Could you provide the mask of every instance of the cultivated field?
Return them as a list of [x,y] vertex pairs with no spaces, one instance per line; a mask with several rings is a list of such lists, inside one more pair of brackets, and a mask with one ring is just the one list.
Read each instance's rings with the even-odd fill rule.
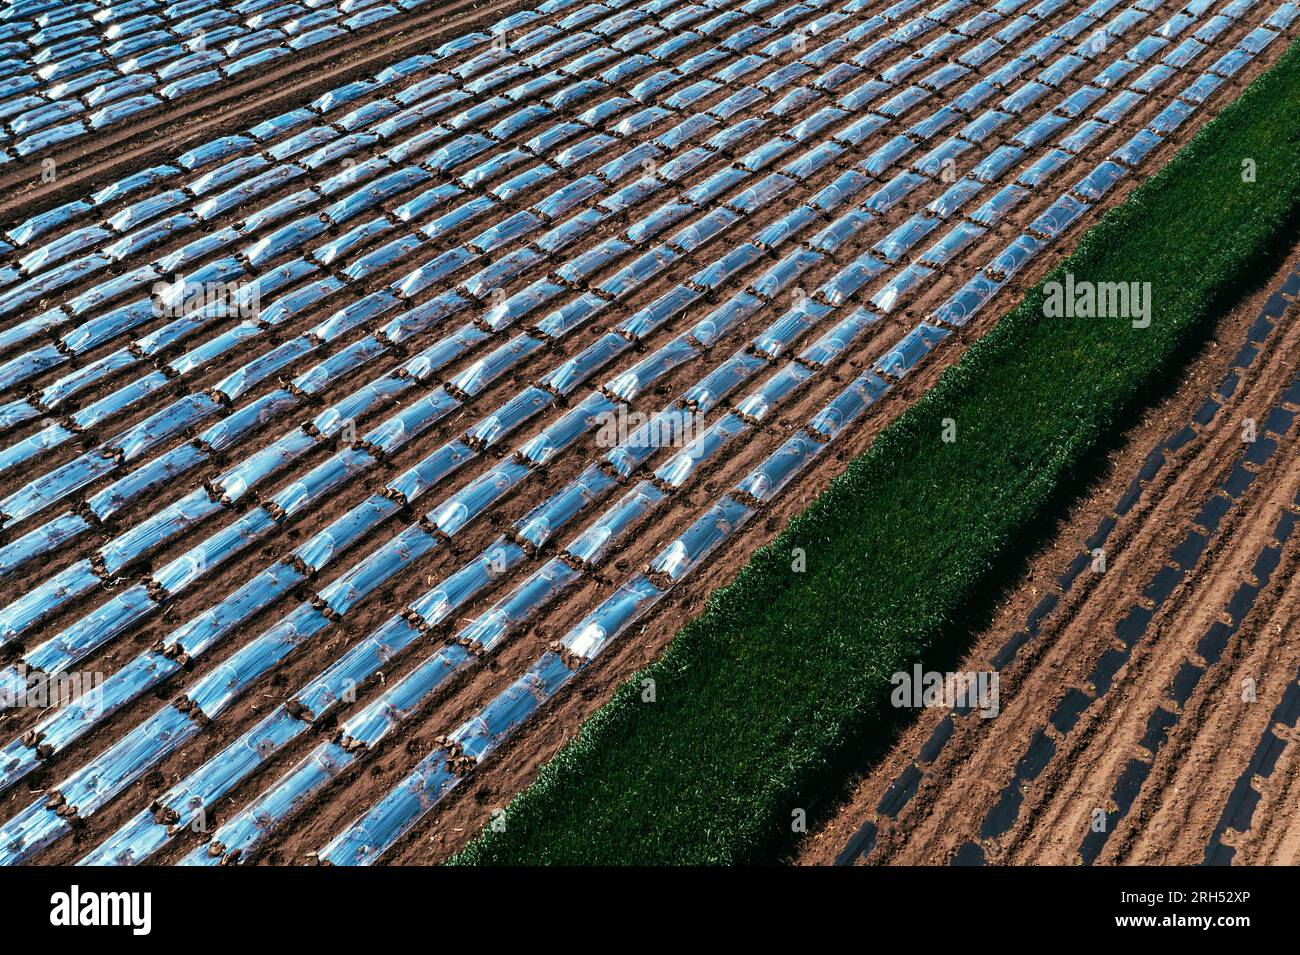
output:
[[1298,616],[1294,528],[1300,516],[1300,479],[1293,426],[1300,409],[1295,298],[1300,286],[1294,256],[1264,292],[1235,312],[1178,394],[1148,415],[1097,489],[1031,571],[960,669],[996,669],[1003,675],[1000,714],[984,721],[975,713],[928,713],[809,847],[805,861],[1053,864],[1134,863],[1161,864],[1295,863],[1294,813],[1288,803],[1296,775],[1294,731],[1300,716],[1300,652],[1291,636]]
[[[194,4],[157,12],[158,60],[128,74],[169,83],[99,107],[107,76],[65,94],[45,83],[76,71],[0,80],[9,151],[35,183],[48,150],[120,120],[122,147],[86,147],[66,182],[15,200],[0,251],[0,653],[0,862],[408,862],[441,859],[473,837],[630,673],[658,655],[677,628],[939,376],[1088,229],[1284,53],[1300,15],[1296,3],[1022,0],[996,2],[549,2],[534,10],[501,3],[431,44],[429,6],[343,5],[285,19],[267,3],[203,21],[221,55],[167,74]],[[232,59],[263,28],[280,31],[262,50],[354,50],[346,83],[322,77],[293,107],[168,151],[141,141],[148,123],[175,123],[188,95],[252,95],[233,81],[270,89],[295,71],[276,55]],[[90,75],[145,51],[40,5],[8,4],[8,43],[43,49],[65,21],[67,44],[50,56]],[[1274,529],[1295,456],[1277,448],[1245,469],[1277,478],[1226,486],[1254,552]],[[1280,321],[1233,401],[1254,400],[1262,435],[1246,455],[1287,439],[1275,416],[1293,330]],[[1073,825],[1071,786],[1112,786],[1083,751],[1050,765],[1062,802],[1033,816]],[[1093,618],[1125,610],[1106,575],[1070,617],[1091,647],[1106,640]],[[950,839],[1012,853],[1006,833],[960,829],[979,803],[967,798],[919,853]],[[1223,576],[1250,574],[1248,556],[1205,548]],[[1199,432],[1177,453],[1232,466]],[[1194,653],[1191,616],[1173,629],[1182,655]],[[1013,757],[1014,740],[990,737],[988,758]],[[399,56],[373,38],[408,27]],[[1187,612],[1202,621],[1216,600],[1205,594]],[[997,724],[1028,734],[1033,718]],[[1119,774],[1121,748],[1101,745]],[[1204,720],[1243,718],[1208,707]],[[1154,652],[1135,635],[1128,653]]]

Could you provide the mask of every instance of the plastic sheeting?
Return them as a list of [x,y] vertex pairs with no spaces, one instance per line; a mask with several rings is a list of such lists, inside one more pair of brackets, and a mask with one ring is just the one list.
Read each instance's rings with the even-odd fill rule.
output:
[[569,218],[537,239],[535,244],[546,253],[555,254],[590,231],[604,219],[605,215],[602,211],[587,209]]
[[918,213],[893,230],[888,236],[873,247],[874,251],[891,264],[895,264],[914,246],[933,231],[939,224],[937,219]]
[[346,446],[309,471],[298,480],[286,486],[270,498],[269,504],[279,508],[287,515],[295,514],[351,481],[359,474],[374,466],[375,458],[366,451]]
[[958,221],[953,227],[918,258],[918,263],[927,267],[938,268],[948,264],[961,251],[987,232],[985,228],[963,221]]
[[308,604],[301,604],[280,621],[243,646],[224,662],[192,687],[187,696],[209,719],[213,718],[238,698],[260,677],[300,645],[328,627],[329,621]]
[[877,360],[874,366],[875,371],[896,379],[901,379],[927,354],[941,341],[952,333],[947,330],[923,321],[903,337],[894,348]]
[[99,684],[87,688],[84,693],[68,704],[61,707],[41,721],[35,728],[43,747],[48,746],[55,753],[62,751],[128,702],[136,698],[149,688],[181,671],[180,664],[151,651],[142,654]]
[[603,241],[591,249],[570,259],[554,272],[562,281],[573,283],[580,283],[609,265],[632,250],[633,246],[617,238],[611,237]]
[[[824,257],[821,253],[797,247],[788,253],[753,283],[751,287],[756,294],[770,300],[774,299],[793,284],[799,277],[823,261]],[[862,213],[863,222],[853,225],[854,231],[864,226],[869,217]]]
[[571,672],[551,667],[540,669],[532,667],[480,711],[450,734],[451,741],[459,747],[462,754],[477,761],[486,757],[511,735],[565,683],[571,678]]
[[824,441],[830,441],[855,420],[889,388],[888,382],[871,372],[866,372],[852,382],[812,419],[807,427],[808,432]]
[[618,324],[615,329],[620,335],[640,340],[682,312],[692,304],[701,298],[702,293],[682,285],[677,285],[656,299],[649,305],[642,308]]
[[[740,214],[732,209],[724,207],[716,209],[692,223],[681,228],[668,239],[668,244],[682,253],[689,254],[717,237],[741,219],[741,214],[749,214],[750,209],[742,209]],[[739,206],[738,200],[731,200],[732,206]]]
[[951,186],[941,195],[935,199],[926,207],[928,212],[942,219],[947,219],[964,208],[969,201],[982,191],[984,184],[973,178],[967,177],[960,180]]
[[[77,200],[36,215],[6,232],[6,237],[17,246],[23,247],[39,236],[75,220],[75,218],[93,209],[90,204],[81,200]],[[106,198],[117,198],[110,196]]]
[[[309,798],[330,776],[329,768],[349,759],[339,748],[327,743],[235,820],[217,834],[216,841],[231,849],[247,850]],[[456,669],[471,659],[469,653],[458,645],[445,648],[344,725],[345,737],[375,743],[389,727],[401,720]],[[317,716],[334,703],[349,687],[372,674],[396,652],[416,639],[418,633],[400,618],[393,618],[368,640],[343,658],[298,698]],[[496,550],[512,546],[499,541],[482,559],[495,568]],[[468,598],[475,585],[467,583],[464,587],[453,586],[461,595],[453,599],[457,604]],[[469,565],[468,574],[497,572],[483,566]],[[524,553],[514,547],[518,560]]]
[[198,733],[200,727],[191,717],[172,706],[165,706],[90,763],[56,787],[69,805],[76,808],[81,819],[89,817],[160,761]]
[[100,578],[94,574],[88,560],[81,560],[69,566],[5,606],[0,612],[0,647],[25,633],[56,609],[99,586]]
[[1066,194],[1057,199],[1046,211],[1032,222],[1028,230],[1049,240],[1056,238],[1088,210],[1089,204]]
[[986,274],[997,281],[1005,282],[1015,275],[1045,247],[1046,241],[1027,234],[1022,234],[1013,240],[996,255],[986,267]]
[[834,360],[869,327],[879,320],[879,316],[862,309],[856,309],[800,354],[800,360],[814,367],[820,367]]
[[760,422],[772,407],[784,398],[815,373],[809,367],[792,362],[787,364],[774,374],[758,389],[736,404],[736,411],[747,418]]
[[274,519],[262,507],[249,511],[229,526],[211,535],[152,574],[151,579],[170,597],[174,597],[193,583],[246,548],[274,526]]
[[754,236],[755,243],[770,251],[774,251],[788,242],[806,227],[820,220],[815,211],[807,205],[799,205],[776,220],[760,229]]
[[70,512],[62,515],[33,530],[0,548],[0,576],[7,575],[31,560],[51,551],[89,529],[89,524],[79,515]]
[[971,214],[971,220],[984,227],[991,227],[1000,221],[1031,194],[1029,190],[1013,183],[1006,185]]
[[533,509],[515,524],[515,533],[518,538],[527,542],[536,548],[542,547],[562,527],[593,504],[605,493],[617,485],[617,480],[597,465],[588,466],[581,474],[561,490]]
[[[19,398],[0,405],[0,428],[10,429],[40,416],[41,412],[34,405],[24,398]],[[51,434],[58,433],[51,430]]]
[[293,700],[306,708],[312,722],[317,722],[343,702],[354,697],[360,684],[376,674],[397,655],[420,639],[420,631],[400,617],[392,617],[294,695]]
[[935,273],[933,269],[912,262],[893,277],[869,299],[869,305],[883,314],[889,314],[899,309],[918,289],[923,282]]
[[643,575],[636,574],[569,631],[560,642],[568,652],[586,663],[593,659],[630,626],[642,617],[665,594]]
[[839,306],[869,282],[887,269],[887,265],[868,253],[864,253],[848,265],[834,277],[818,289],[818,294],[833,306]]
[[790,438],[748,475],[737,484],[737,491],[749,495],[761,503],[766,503],[772,499],[826,446],[801,432]]
[[484,474],[453,494],[443,504],[428,513],[429,520],[441,531],[449,536],[453,536],[509,491],[521,480],[530,473],[530,468],[510,458],[496,468]]
[[[403,375],[418,381],[424,382],[435,372],[461,356],[472,347],[487,340],[491,335],[473,324],[467,324],[449,336],[436,342],[407,361],[402,368]],[[483,370],[481,365],[475,365],[463,374],[466,380],[473,381]]]
[[775,360],[785,353],[821,316],[816,311],[799,305],[788,310],[753,341],[750,347],[755,354],[770,360]]
[[[448,751],[439,749],[421,762],[417,769],[357,822],[318,853],[320,861],[332,864],[368,864],[375,861],[406,831],[435,805],[459,781],[450,768]],[[465,754],[477,759],[487,756],[572,676],[556,654],[547,653],[520,678],[486,707],[451,734]]]
[[293,815],[336,777],[355,757],[336,744],[326,743],[317,747],[271,788],[216,830],[210,843],[198,846],[180,861],[180,865],[216,865],[226,861],[238,861],[242,854],[250,852],[284,821]]
[[732,534],[736,529],[754,513],[752,508],[729,496],[724,496],[676,539],[668,544],[649,564],[650,572],[664,577],[674,585],[692,571]]
[[441,322],[446,318],[469,305],[467,300],[453,292],[446,292],[396,316],[383,326],[382,333],[393,342],[403,342]]
[[299,398],[283,389],[277,389],[236,410],[201,433],[200,438],[207,445],[218,451],[232,447],[256,429],[277,417],[280,413],[297,404]]
[[282,709],[278,709],[171,790],[157,800],[160,806],[174,810],[180,816],[172,827],[185,827],[199,810],[209,808],[223,795],[261,766],[276,752],[307,729],[308,724],[292,718]]
[[534,282],[524,289],[492,307],[482,316],[481,321],[491,332],[497,332],[515,324],[518,320],[531,314],[552,299],[564,293],[564,287],[543,279]]
[[386,485],[386,489],[401,495],[406,501],[413,501],[478,454],[458,438],[441,447]]
[[539,381],[540,385],[561,395],[567,395],[586,382],[598,371],[615,358],[632,347],[631,342],[615,332],[607,332],[576,355],[547,372]]
[[707,413],[716,407],[726,396],[767,366],[763,359],[742,350],[726,360],[685,393],[683,400],[687,405],[702,413]]
[[545,343],[528,335],[521,335],[504,344],[485,357],[475,361],[451,378],[449,382],[450,386],[468,395],[476,395],[511,368],[542,347]]
[[1127,174],[1125,168],[1110,160],[1104,160],[1074,186],[1072,191],[1079,196],[1090,201],[1096,201],[1106,194],[1121,179]]
[[660,484],[676,489],[692,479],[704,463],[718,453],[738,435],[751,427],[736,413],[729,413],[721,418],[700,435],[685,448],[675,454],[655,471],[655,478]]
[[52,674],[70,669],[77,661],[134,625],[157,607],[143,585],[135,585],[119,593],[109,601],[77,620],[62,631],[31,650],[24,657],[24,662],[30,667]]
[[431,698],[436,691],[444,685],[451,676],[466,665],[474,657],[464,647],[454,644],[443,647],[417,665],[401,679],[390,686],[376,699],[343,722],[341,728],[341,738],[345,745],[355,742],[372,748],[388,735],[390,731],[408,719]]
[[510,631],[530,619],[557,595],[582,578],[582,574],[559,559],[552,559],[531,575],[506,598],[481,614],[457,633],[457,639],[482,646],[485,651],[492,651]]
[[367,434],[365,440],[385,453],[392,453],[432,427],[432,426],[461,403],[444,391],[438,391],[419,399],[392,416]]
[[130,865],[142,863],[166,844],[175,835],[200,820],[219,798],[249,776],[276,752],[307,729],[308,724],[290,717],[283,708],[279,708],[184,780],[156,799],[159,808],[174,814],[170,823],[160,822],[158,813],[146,809],[133,818],[80,861],[79,865]]
[[531,385],[512,398],[499,408],[468,428],[465,433],[465,440],[473,446],[485,449],[492,446],[510,434],[535,415],[540,413],[556,401],[555,394]]
[[563,548],[563,552],[577,560],[590,565],[598,564],[612,547],[624,538],[642,518],[651,513],[665,497],[664,493],[648,481],[642,481],[626,493],[594,521],[591,526],[572,540]]
[[43,800],[30,805],[0,828],[0,865],[18,865],[72,830],[70,824],[50,810],[46,809]]
[[219,602],[171,632],[162,641],[165,647],[175,648],[192,659],[200,656],[238,625],[307,579],[304,575],[290,566],[281,563],[273,565],[242,585]]
[[867,212],[854,209],[842,215],[811,238],[810,243],[815,250],[827,253],[834,253],[847,243],[853,241],[858,234],[874,221],[872,216]]
[[373,409],[392,400],[412,387],[412,381],[402,376],[386,375],[369,383],[314,417],[310,423],[321,437],[334,437],[350,421],[354,422]]
[[81,429],[90,429],[106,419],[117,414],[146,397],[163,388],[169,380],[167,375],[162,371],[152,371],[121,387],[95,402],[84,407],[70,415],[72,421]]
[[679,253],[666,245],[660,245],[636,258],[627,266],[600,282],[597,286],[598,290],[616,298],[623,297],[647,283],[679,258]]
[[121,452],[122,460],[129,462],[155,447],[176,433],[192,426],[220,409],[220,403],[207,394],[198,394],[184,397],[109,441],[108,446]]
[[648,387],[668,372],[689,360],[699,356],[700,350],[683,334],[671,340],[630,368],[606,382],[602,389],[608,394],[630,404]]
[[[251,488],[286,467],[315,446],[315,439],[300,429],[294,429],[270,444],[254,453],[211,481],[212,485],[220,491],[224,500],[232,503],[243,498]],[[204,514],[215,512],[208,508]]]
[[684,203],[666,203],[644,216],[628,227],[626,234],[632,241],[639,244],[649,241],[683,218],[691,214],[695,210],[691,205]]
[[28,483],[0,502],[0,512],[11,521],[17,521],[34,514],[112,471],[117,465],[113,459],[95,451],[91,451]]
[[413,561],[432,551],[438,540],[418,525],[413,525],[381,546],[331,584],[319,591],[319,596],[333,613],[342,617],[359,602]]
[[[0,472],[6,471],[71,440],[75,437],[75,433],[59,424],[51,424],[12,444],[0,451]],[[33,408],[33,416],[37,413]],[[24,407],[29,407],[23,402]]]
[[225,354],[234,350],[246,342],[258,338],[264,331],[263,325],[258,321],[248,320],[228,329],[216,337],[208,340],[167,362],[168,367],[177,375],[185,374],[210,362]]
[[718,340],[741,322],[759,310],[763,303],[757,297],[746,292],[739,292],[713,310],[691,328],[688,336],[701,346],[706,348],[716,344]]
[[1001,145],[979,163],[974,166],[968,174],[970,178],[987,185],[996,181],[1004,172],[1018,161],[1024,154],[1024,150],[1010,145]]
[[111,574],[116,574],[129,564],[154,550],[162,544],[224,509],[221,505],[211,500],[204,489],[199,488],[150,517],[119,535],[100,549],[105,570]]
[[972,278],[934,311],[932,317],[947,324],[957,327],[963,327],[999,291],[1003,284],[980,274]]
[[37,272],[72,255],[113,236],[113,232],[98,226],[87,226],[59,237],[36,248],[24,255],[18,260],[21,270],[27,274]]
[[421,762],[418,768],[356,823],[319,852],[318,857],[321,862],[336,865],[370,865],[433,805],[460,781],[447,767],[446,759],[449,754],[444,749],[439,749]]
[[533,465],[542,465],[548,463],[559,453],[589,431],[600,426],[618,411],[618,405],[599,391],[595,391],[551,424],[521,445],[517,453]]

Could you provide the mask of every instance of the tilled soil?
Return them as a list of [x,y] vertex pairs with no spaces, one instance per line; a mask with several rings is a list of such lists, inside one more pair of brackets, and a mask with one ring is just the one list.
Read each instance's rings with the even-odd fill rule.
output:
[[[509,684],[543,649],[693,521],[725,489],[745,474],[1047,207],[1065,188],[1149,121],[1186,81],[1181,73],[1081,152],[1056,184],[1039,191],[940,271],[907,305],[875,324],[839,364],[817,375],[744,443],[711,465],[581,583],[548,609],[541,623],[512,637],[495,653],[464,674],[310,808],[281,829],[259,858],[269,862],[301,862],[405,775],[434,742]],[[518,790],[632,670],[654,659],[711,590],[728,582],[751,552],[769,540],[892,420],[1064,254],[1080,232],[1136,186],[1142,176],[1129,175],[933,356],[896,386],[870,415],[655,610],[634,636],[603,656],[428,816],[387,858],[396,862],[427,862],[454,851]],[[88,672],[111,673],[277,559],[601,334],[808,197],[939,103],[914,108],[724,234],[700,246],[632,295],[614,301],[595,326],[580,330],[530,357],[427,432],[304,514],[283,522],[236,561],[214,569],[153,617],[80,661]],[[572,478],[601,452],[590,435],[520,485],[481,520],[412,565],[280,666],[183,748],[34,861],[71,862],[220,750],[394,613],[477,554],[520,517]],[[373,530],[323,577],[253,617],[179,677],[127,705],[0,797],[0,821],[8,819],[198,679],[455,488],[493,467],[498,456],[564,413],[557,406],[422,498],[412,511]],[[67,444],[0,476],[0,494],[7,494],[156,411],[175,395],[207,389],[265,348],[310,329],[344,303],[396,280],[415,263],[407,258],[350,283],[350,291],[294,315],[268,335],[218,359],[86,433],[80,445]],[[128,506],[97,534],[86,535],[3,582],[15,597],[335,401],[401,362],[387,357],[333,382],[310,407],[247,434],[212,465]],[[787,291],[635,399],[635,411],[658,409],[751,339],[792,302]],[[539,270],[511,278],[502,291],[510,294],[616,233],[664,199],[731,165],[764,140],[758,135],[721,151],[648,203],[612,218]],[[944,191],[950,183],[931,178],[798,281],[812,290]],[[642,339],[595,383],[671,340],[771,265],[774,254],[734,276],[697,306]],[[1153,171],[1285,48],[1278,41],[1223,86],[1148,158],[1143,173]],[[226,820],[333,730],[333,717],[277,754],[267,767],[223,798],[214,821]],[[958,162],[961,173],[1067,95],[1140,34],[1133,32]],[[617,153],[657,136],[695,111],[708,110],[740,88],[733,81],[685,110],[675,110],[610,149],[563,170],[566,182],[594,172]],[[419,259],[465,241],[547,195],[557,184],[553,179],[496,205],[489,220],[474,219],[423,244]],[[361,51],[356,62],[283,89],[284,102],[304,101],[339,80],[372,73],[419,46],[403,42],[400,51]],[[231,519],[221,514],[132,567],[117,587],[149,574]],[[432,635],[398,657],[341,712],[343,716],[373,699],[437,644]],[[96,591],[3,650],[13,659],[105,601]],[[235,510],[245,509],[296,481],[335,450],[334,442],[322,442]],[[456,624],[470,621],[550,554],[520,566],[464,609]],[[1264,18],[1264,10],[1228,28],[1195,62],[1202,70]],[[385,318],[323,346],[284,369],[287,379],[362,337]],[[425,395],[514,334],[508,329],[416,389]],[[4,742],[29,730],[44,714],[23,708],[0,715]],[[942,94],[953,97],[1021,51],[1017,41]],[[1072,2],[1035,25],[1028,40],[1060,27],[1087,5]],[[68,508],[72,497],[4,531],[6,543]],[[834,99],[826,96],[786,113],[771,131],[808,117]],[[141,372],[109,377],[80,399],[83,407]],[[77,170],[97,186],[102,171],[134,168],[130,157]],[[200,839],[190,832],[175,839],[157,861],[175,861]],[[415,299],[422,301],[469,278],[478,260]],[[507,2],[466,11],[467,19],[499,17],[520,5]],[[242,98],[213,127],[248,121]],[[428,181],[383,203],[392,224],[392,209],[431,185]],[[597,274],[611,274],[646,250],[640,243]],[[705,37],[676,52],[676,63],[703,50],[717,38]],[[125,343],[115,339],[75,359],[89,363]],[[818,44],[866,19],[862,11],[817,39]],[[576,120],[590,100],[559,111],[550,121]],[[239,399],[240,407],[278,386],[268,380]],[[6,318],[5,328],[57,302],[49,301]],[[904,58],[930,38],[928,33],[885,60]],[[67,373],[66,367],[33,378],[35,389]],[[488,130],[497,117],[470,121],[461,131]],[[1028,159],[1001,176],[981,198],[1012,179]],[[302,188],[299,180],[265,196],[268,202]],[[518,239],[492,252],[493,260],[528,244]],[[769,57],[771,67],[792,63],[798,50]],[[4,443],[20,440],[38,425],[14,427]],[[501,148],[534,136],[542,126],[517,132]],[[216,229],[241,219],[233,212],[203,226]],[[381,411],[358,423],[359,434],[385,418]],[[123,268],[157,257],[152,251],[124,260]],[[168,148],[200,142],[200,138],[163,139]],[[154,450],[158,454],[191,438],[187,433]],[[110,480],[103,479],[75,495],[87,498]],[[444,23],[418,27],[445,39]],[[462,101],[466,109],[489,98],[485,92]],[[574,295],[597,284],[595,276],[574,286]],[[164,252],[194,238],[186,234],[165,244]],[[437,332],[407,348],[411,354],[434,340]],[[699,214],[720,207],[721,197],[700,205]],[[730,121],[762,112],[771,98]],[[952,49],[955,55],[995,27]],[[137,165],[160,161],[156,148]],[[470,55],[437,66],[452,69]],[[902,165],[879,176],[885,183]],[[345,231],[335,226],[320,241]],[[329,165],[312,177],[336,173]]]
[[[1294,740],[1294,716],[1280,702],[1294,698],[1300,652],[1294,633],[1300,602],[1295,573],[1300,556],[1292,529],[1300,511],[1300,475],[1292,426],[1212,532],[1198,516],[1204,501],[1227,501],[1221,488],[1248,447],[1242,438],[1275,408],[1293,413],[1300,327],[1296,320],[1300,257],[1293,256],[1267,286],[1229,313],[1177,392],[1137,421],[1093,490],[1080,502],[955,670],[989,670],[1011,635],[1037,616],[1030,638],[1000,673],[1000,713],[990,720],[926,709],[798,854],[799,863],[938,864],[1198,864],[1210,858],[1237,781],[1244,778],[1260,798],[1242,833],[1228,825],[1222,842],[1235,848],[1235,864],[1294,862],[1295,745],[1286,745],[1267,777],[1252,778],[1252,755],[1269,727],[1283,744]],[[1137,604],[1155,612],[1111,686],[1094,702],[1071,708],[1078,722],[1061,720],[1061,702],[1073,691],[1090,689],[1100,655],[1120,645],[1115,630]],[[1190,531],[1209,538],[1203,555],[1155,607],[1149,586]],[[1247,369],[1240,369],[1242,344],[1263,313],[1277,324]],[[1150,453],[1193,421],[1194,435],[1157,467]],[[1114,525],[1104,543],[1105,570],[1094,572],[1091,547],[1102,522]],[[953,735],[936,753],[935,731],[950,724]],[[1208,420],[1207,393],[1223,406]],[[1069,568],[1082,557],[1087,565],[1073,578]]]

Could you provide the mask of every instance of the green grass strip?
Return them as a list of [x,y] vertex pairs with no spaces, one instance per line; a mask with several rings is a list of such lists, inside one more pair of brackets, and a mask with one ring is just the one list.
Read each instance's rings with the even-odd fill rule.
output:
[[[503,831],[486,831],[453,862],[482,864],[601,863],[681,864],[759,861],[791,846],[791,815],[836,779],[846,754],[886,737],[896,713],[888,705],[890,676],[955,632],[969,632],[971,609],[1014,575],[1042,528],[1102,449],[1165,384],[1212,327],[1212,318],[1258,279],[1262,262],[1276,261],[1280,243],[1290,240],[1300,203],[1300,63],[1298,43],[1122,205],[1106,215],[1048,280],[1151,282],[1154,321],[1143,330],[1122,319],[1044,318],[1041,284],[951,368],[770,545],[757,552],[731,585],[712,594],[704,613],[684,628],[661,659],[630,679],[506,810]],[[951,417],[957,424],[956,443],[941,442],[942,421]],[[806,550],[807,572],[792,573],[792,548]],[[656,702],[641,702],[641,679],[655,679]],[[1243,182],[1243,160],[1254,160],[1255,181]]]

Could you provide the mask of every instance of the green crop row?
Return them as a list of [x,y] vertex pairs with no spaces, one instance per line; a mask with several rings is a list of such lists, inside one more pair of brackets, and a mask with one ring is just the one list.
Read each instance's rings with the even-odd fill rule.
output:
[[[760,550],[731,584],[712,595],[703,614],[683,629],[661,659],[628,681],[508,808],[501,831],[486,831],[454,861],[465,863],[726,863],[771,860],[792,845],[791,815],[823,793],[849,757],[886,740],[896,715],[888,704],[889,678],[947,639],[970,631],[973,609],[1008,581],[1103,448],[1178,370],[1223,308],[1248,288],[1293,234],[1300,200],[1300,52],[1297,44],[1128,199],[1085,235],[1078,248],[1047,280],[1151,282],[1154,320],[1144,329],[1122,319],[1045,318],[1041,284],[951,368],[770,545]],[[640,680],[655,679],[656,702],[642,702]],[[944,418],[957,422],[956,442],[941,441]],[[807,571],[792,572],[794,548],[806,551]]]

